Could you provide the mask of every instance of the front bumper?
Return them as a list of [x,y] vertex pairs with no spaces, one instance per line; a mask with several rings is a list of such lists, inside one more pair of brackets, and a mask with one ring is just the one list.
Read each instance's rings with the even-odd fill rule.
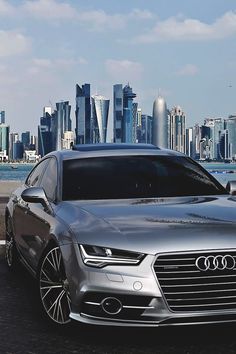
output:
[[[68,261],[65,260],[68,280],[69,280],[72,304],[70,315],[71,319],[87,324],[117,326],[142,327],[149,327],[177,325],[207,324],[211,323],[232,322],[236,321],[236,310],[212,311],[192,311],[175,312],[170,309],[165,299],[153,268],[157,256],[147,255],[145,258],[138,266],[109,266],[99,269],[86,266],[83,262],[77,245],[63,246],[64,247],[71,247],[69,253],[73,252],[74,256],[70,257]],[[103,307],[104,299],[115,298],[123,305],[118,313],[107,313]]]

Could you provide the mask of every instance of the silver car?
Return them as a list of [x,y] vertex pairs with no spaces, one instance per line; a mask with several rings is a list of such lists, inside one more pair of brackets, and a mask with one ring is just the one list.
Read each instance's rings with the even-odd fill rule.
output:
[[9,268],[15,270],[20,262],[37,278],[41,302],[48,317],[57,324],[65,325],[74,320],[88,324],[130,326],[158,326],[236,321],[236,203],[234,183],[229,184],[228,191],[198,164],[181,153],[157,148],[153,145],[100,144],[75,146],[71,150],[58,151],[48,154],[33,169],[22,186],[12,194],[6,208],[6,258]]

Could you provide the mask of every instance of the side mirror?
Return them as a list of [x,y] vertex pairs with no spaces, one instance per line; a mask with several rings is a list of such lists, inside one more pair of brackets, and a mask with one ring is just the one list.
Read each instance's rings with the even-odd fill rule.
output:
[[51,214],[53,214],[53,210],[47,198],[43,188],[39,187],[31,187],[26,189],[22,192],[21,196],[24,201],[28,203],[39,203],[43,206],[45,211]]
[[236,182],[235,180],[233,181],[229,181],[226,186],[226,190],[232,195],[236,195]]

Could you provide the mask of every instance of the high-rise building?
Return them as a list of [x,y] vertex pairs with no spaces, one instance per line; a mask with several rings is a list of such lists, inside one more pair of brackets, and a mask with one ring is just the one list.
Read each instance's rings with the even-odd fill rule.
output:
[[85,84],[80,87],[77,83],[76,88],[76,108],[75,112],[76,120],[76,127],[75,131],[76,135],[76,143],[79,144],[91,143],[91,105],[90,88],[90,84]]
[[167,110],[166,103],[163,97],[159,96],[158,96],[153,105],[153,144],[160,147],[164,148],[168,148],[169,146],[168,138],[169,124],[168,112]]
[[9,143],[10,141],[9,148],[9,155],[11,160],[13,160],[13,148],[14,142],[15,144],[18,140],[19,142],[19,134],[17,133],[10,133],[9,137],[10,135]]
[[62,101],[57,103],[56,104],[56,109],[53,114],[52,128],[53,136],[53,146],[55,150],[61,150],[63,147],[63,141],[64,133],[67,131],[71,131],[72,129],[72,124],[70,116],[71,109],[71,105],[69,105],[69,101]]
[[132,123],[133,121],[132,130],[132,138],[131,142],[133,143],[137,143],[137,129],[138,123],[137,125],[138,121],[137,119],[138,113],[138,104],[137,102],[133,102],[132,105]]
[[151,116],[142,114],[141,117],[141,126],[142,127],[138,126],[138,141],[139,143],[143,143],[152,144],[153,134],[153,117]]
[[63,140],[63,147],[61,148],[66,149],[71,149],[72,145],[73,145],[75,140],[74,133],[73,131],[67,131],[64,133]]
[[171,110],[170,115],[170,149],[178,151],[184,153],[186,152],[186,119],[185,114],[183,111],[180,106],[176,106]]
[[137,126],[141,126],[142,122],[142,109],[141,108],[137,108]]
[[40,124],[38,127],[38,154],[42,157],[53,150],[53,142],[52,121],[52,111],[51,107],[44,107],[43,114],[43,115],[40,119]]
[[193,134],[192,139],[193,145],[192,143],[193,149],[193,155],[192,157],[197,160],[200,158],[200,152],[199,147],[200,149],[201,132],[201,126],[199,124],[195,124],[193,128]]
[[186,129],[186,154],[191,157],[193,158],[193,128],[191,127]]
[[227,160],[231,160],[232,158],[232,146],[229,142],[229,134],[227,129],[226,129],[219,131],[219,155],[220,159]]
[[0,124],[5,124],[5,111],[0,111]]
[[231,152],[231,156],[235,161],[236,155],[236,116],[232,116],[232,115],[227,119],[225,121],[225,129],[229,130],[228,131],[228,141],[230,146]]
[[18,161],[18,160],[22,160],[24,151],[23,143],[20,141],[18,140],[13,143],[13,152],[12,159]]
[[199,142],[199,159],[202,160],[212,160],[213,158],[213,147],[212,132],[211,127],[203,125],[201,127],[201,138]]
[[120,143],[124,141],[124,137],[123,139],[124,133],[123,112],[123,89],[122,84],[117,84],[113,86],[113,114],[114,138],[114,142],[116,143]]
[[30,140],[30,144],[29,148],[30,150],[34,150],[38,149],[38,140],[37,136],[33,135],[31,135]]
[[21,140],[23,144],[24,150],[28,150],[29,149],[30,141],[30,131],[25,131],[27,132],[23,132],[21,135]]
[[51,117],[52,113],[52,106],[45,106],[43,109],[43,116],[46,116],[48,113]]
[[199,159],[202,160],[212,160],[212,150],[213,144],[212,139],[207,138],[209,137],[205,137],[201,139],[199,143]]
[[4,124],[0,124],[0,151],[4,153],[4,156],[8,156],[9,154],[9,137],[10,127],[8,125]]
[[135,143],[136,141],[137,118],[137,103],[134,103],[133,100],[136,96],[129,84],[127,84],[123,89],[123,120],[124,124],[123,137],[123,142],[128,143]]
[[211,138],[213,142],[212,151],[212,159],[218,160],[219,158],[220,160],[220,153],[219,149],[220,139],[220,131],[224,130],[224,120],[221,118],[208,118],[204,120],[204,126],[206,126],[210,128],[210,138]]
[[132,101],[136,96],[129,84],[128,84],[123,88],[122,84],[117,84],[113,86],[113,117],[114,139],[114,143],[136,143],[138,139],[137,137],[138,117],[141,125],[141,110],[138,114],[138,103]]
[[108,116],[109,112],[109,104],[110,100],[105,98],[104,96],[99,95],[96,95],[92,96],[92,143],[106,143],[107,133]]

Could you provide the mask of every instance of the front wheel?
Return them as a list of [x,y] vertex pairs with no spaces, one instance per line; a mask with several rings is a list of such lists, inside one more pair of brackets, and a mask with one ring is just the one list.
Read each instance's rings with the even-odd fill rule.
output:
[[8,267],[11,270],[15,270],[19,262],[19,260],[18,253],[16,248],[15,241],[12,228],[12,225],[9,217],[7,217],[6,222],[6,239],[5,256]]
[[59,247],[55,247],[48,250],[43,259],[39,271],[39,284],[40,298],[44,309],[47,315],[54,323],[59,324],[66,325],[71,321],[69,316],[71,308],[71,301],[67,277],[66,276],[63,262],[61,252]]

